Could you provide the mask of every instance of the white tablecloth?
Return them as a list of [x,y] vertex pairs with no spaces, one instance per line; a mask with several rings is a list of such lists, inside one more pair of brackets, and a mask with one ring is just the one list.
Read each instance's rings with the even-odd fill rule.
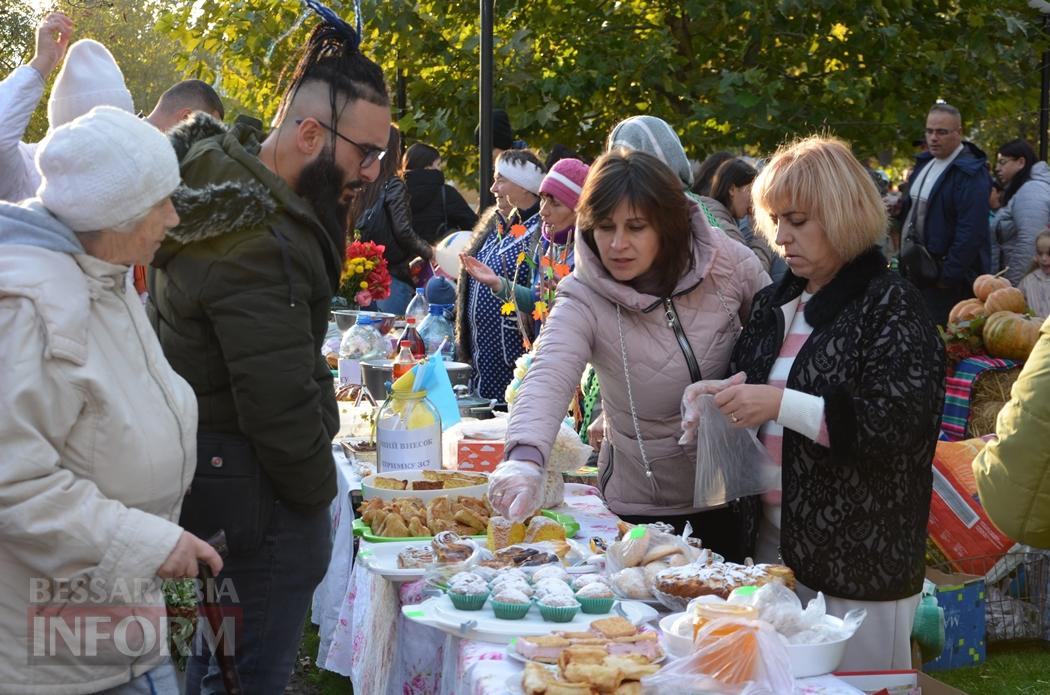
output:
[[[422,602],[421,582],[395,584],[361,567],[351,567],[353,511],[350,507],[350,491],[360,487],[360,481],[340,452],[336,455],[339,472],[339,493],[333,504],[333,555],[329,571],[314,595],[313,620],[319,625],[321,641],[316,665],[352,678],[355,692],[379,695],[444,695],[505,693],[507,680],[521,673],[520,663],[505,660],[504,646],[454,637],[402,617],[400,606]],[[615,538],[617,518],[607,509],[591,485],[567,484],[565,504],[557,510],[572,514],[580,525],[579,540],[595,536]],[[361,540],[361,548],[370,544]]]

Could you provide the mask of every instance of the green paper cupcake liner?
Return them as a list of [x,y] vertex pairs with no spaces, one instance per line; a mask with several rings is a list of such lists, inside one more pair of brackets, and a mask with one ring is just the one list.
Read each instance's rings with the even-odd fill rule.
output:
[[481,610],[489,596],[488,592],[476,594],[463,594],[452,592],[447,592],[455,608],[460,610],[471,611]]
[[581,597],[577,595],[576,598],[581,605],[581,611],[586,614],[606,614],[610,612],[615,599],[614,597],[603,598],[593,597]]
[[510,620],[515,620],[522,619],[527,614],[531,607],[531,602],[522,604],[518,603],[504,603],[493,599],[490,603],[496,617],[501,619]]
[[541,603],[539,605],[540,613],[545,621],[563,623],[572,621],[576,615],[580,608],[579,604],[572,606],[559,607],[547,606]]

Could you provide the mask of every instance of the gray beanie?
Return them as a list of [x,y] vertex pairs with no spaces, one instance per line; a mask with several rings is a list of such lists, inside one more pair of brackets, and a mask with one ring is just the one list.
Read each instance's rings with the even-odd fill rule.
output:
[[677,134],[666,121],[657,117],[646,115],[629,117],[616,125],[610,133],[607,143],[607,150],[619,147],[643,151],[656,157],[669,167],[681,180],[685,189],[692,186],[693,178],[690,164],[680,140]]
[[100,106],[49,133],[36,149],[36,165],[42,179],[37,194],[45,207],[58,219],[75,232],[111,230],[135,219],[169,196],[180,183],[179,164],[174,150],[167,137],[148,123],[123,110],[108,106]]

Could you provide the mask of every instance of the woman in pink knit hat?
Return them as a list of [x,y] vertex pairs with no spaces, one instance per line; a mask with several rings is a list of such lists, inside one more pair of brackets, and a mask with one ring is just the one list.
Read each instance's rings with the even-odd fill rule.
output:
[[538,335],[540,324],[550,310],[558,281],[570,273],[574,265],[573,248],[577,205],[588,171],[588,165],[577,159],[565,158],[555,163],[542,181],[539,191],[541,202],[539,214],[542,221],[541,232],[528,252],[532,268],[531,286],[520,285],[498,275],[484,263],[470,256],[460,256],[465,269],[474,279],[490,288],[493,294],[507,302],[513,302],[532,336]]

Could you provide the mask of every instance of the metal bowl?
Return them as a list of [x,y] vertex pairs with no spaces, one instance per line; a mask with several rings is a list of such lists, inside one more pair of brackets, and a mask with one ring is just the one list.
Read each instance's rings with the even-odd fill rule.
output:
[[395,323],[399,317],[395,314],[362,310],[332,310],[334,320],[340,331],[345,332],[356,323],[358,316],[369,316],[380,321],[379,327],[379,332],[383,335],[390,333],[394,328]]
[[[393,360],[386,359],[366,360],[361,363],[362,378],[369,392],[376,400],[384,400],[388,397],[386,383],[392,381],[392,370]],[[451,383],[454,387],[458,384],[469,385],[472,369],[468,363],[445,361]]]

